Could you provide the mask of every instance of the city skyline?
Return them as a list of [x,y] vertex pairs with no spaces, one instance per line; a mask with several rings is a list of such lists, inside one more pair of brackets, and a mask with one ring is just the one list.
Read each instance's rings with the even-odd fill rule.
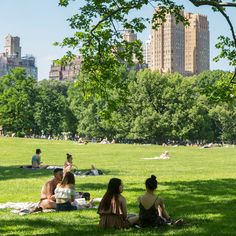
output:
[[[25,55],[30,53],[36,57],[36,64],[38,68],[38,76],[39,80],[49,77],[50,66],[53,59],[57,59],[64,55],[67,50],[62,48],[53,46],[54,41],[61,41],[64,37],[73,35],[73,31],[69,27],[69,23],[65,20],[77,12],[76,2],[72,2],[70,6],[66,8],[58,6],[58,0],[45,1],[47,0],[40,1],[24,0],[20,2],[16,0],[5,0],[1,6],[0,25],[0,51],[4,51],[4,39],[9,33],[13,36],[18,36],[21,38],[22,54]],[[233,68],[228,66],[228,62],[225,60],[216,63],[211,60],[218,54],[218,50],[214,46],[217,41],[217,37],[221,34],[231,36],[230,30],[224,18],[218,13],[213,12],[210,7],[201,7],[197,8],[187,1],[177,0],[176,3],[185,5],[185,11],[206,15],[208,18],[210,26],[210,69],[217,69],[232,70]],[[142,34],[138,34],[138,38],[144,42],[148,39],[151,30],[149,26]],[[143,9],[142,13],[138,12],[144,17],[150,17],[153,12],[153,7],[148,6]],[[232,22],[236,22],[236,16],[232,14],[233,10],[229,11]]]

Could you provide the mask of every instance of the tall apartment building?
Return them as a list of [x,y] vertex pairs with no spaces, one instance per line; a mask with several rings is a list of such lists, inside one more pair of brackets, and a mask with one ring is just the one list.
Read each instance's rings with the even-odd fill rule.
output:
[[166,22],[165,22],[156,30],[152,29],[151,38],[151,64],[150,68],[153,70],[157,70],[164,73],[169,72],[169,73],[178,72],[184,75],[185,67],[185,57],[184,53],[185,49],[185,39],[184,41],[185,35],[184,26],[182,23],[176,24],[175,17],[169,14],[168,14],[166,18]]
[[16,36],[17,37],[14,37],[10,35],[7,35],[5,39],[5,45],[4,47],[5,51],[4,53],[0,53],[0,77],[4,75],[9,73],[11,69],[13,69],[17,67],[22,67],[26,69],[26,73],[31,76],[37,79],[38,75],[38,71],[36,66],[35,63],[35,59],[36,58],[31,55],[27,55],[23,57],[21,55],[20,38]]
[[200,72],[209,69],[209,28],[208,24],[207,17],[197,14],[187,13],[183,13],[190,22],[190,26],[186,28],[182,23],[176,24],[175,17],[169,14],[166,17],[166,21],[156,30],[152,30],[151,37],[151,64],[150,66],[151,70],[157,70],[163,73],[170,72],[168,73],[178,72],[182,74],[192,75]]
[[205,70],[209,70],[210,57],[209,42],[209,24],[206,16],[190,13],[185,13],[185,17],[189,20],[190,25],[185,28],[185,70],[187,75],[197,74]]
[[63,80],[71,81],[75,80],[79,73],[80,72],[82,60],[80,56],[79,56],[65,66],[60,65],[56,64],[53,60],[53,65],[52,63],[51,68],[49,74],[49,79],[56,80],[65,81]]

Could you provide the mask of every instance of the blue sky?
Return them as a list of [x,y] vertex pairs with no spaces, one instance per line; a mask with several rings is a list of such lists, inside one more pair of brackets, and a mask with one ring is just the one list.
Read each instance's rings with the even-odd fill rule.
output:
[[[6,35],[19,36],[21,39],[22,55],[27,54],[31,54],[36,57],[39,75],[39,79],[48,78],[48,74],[50,69],[50,65],[52,60],[60,57],[64,54],[65,50],[58,47],[53,46],[53,42],[57,41],[61,41],[64,37],[72,35],[73,31],[69,27],[68,23],[66,19],[73,15],[77,11],[80,0],[71,4],[70,6],[66,8],[58,6],[58,0],[0,0],[0,52],[4,52],[4,39]],[[212,58],[218,53],[214,46],[217,41],[217,37],[221,34],[230,36],[230,30],[224,18],[218,13],[213,13],[210,7],[195,7],[187,0],[176,0],[176,3],[184,5],[186,11],[196,13],[207,15],[210,25],[210,45],[211,65],[211,69],[221,69],[228,70],[233,69],[228,66],[228,62],[223,60],[217,63],[212,62]],[[141,13],[135,12],[133,14],[138,15],[142,15],[146,17],[152,15],[153,10],[152,6],[148,6],[143,8]],[[236,29],[236,8],[229,10],[228,12]],[[150,27],[148,27],[143,34],[137,36],[142,40],[146,40],[150,31]]]

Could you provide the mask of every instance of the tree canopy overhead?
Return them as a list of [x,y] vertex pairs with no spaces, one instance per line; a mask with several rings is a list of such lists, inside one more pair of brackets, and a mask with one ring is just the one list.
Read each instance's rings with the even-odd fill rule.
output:
[[[120,64],[124,64],[129,67],[133,65],[134,58],[142,64],[142,45],[141,41],[137,40],[128,43],[122,36],[124,29],[129,29],[135,32],[142,32],[146,27],[147,22],[152,23],[152,28],[156,29],[159,25],[163,23],[167,14],[171,14],[175,16],[177,22],[183,22],[184,25],[189,24],[182,14],[183,6],[178,4],[173,0],[155,0],[151,1],[147,0],[107,0],[103,1],[91,0],[82,1],[72,0],[59,0],[59,5],[66,7],[72,2],[78,2],[78,13],[68,19],[71,28],[75,30],[74,35],[66,38],[60,43],[55,44],[72,49],[59,61],[64,64],[74,56],[72,52],[75,48],[83,57],[82,71],[87,75],[87,80],[79,81],[80,85],[84,86],[84,91],[95,91],[101,94],[106,94],[106,88],[115,88],[120,86],[116,81],[118,72],[117,68]],[[211,6],[213,10],[221,13],[225,18],[229,25],[232,34],[232,38],[221,36],[219,38],[219,42],[216,46],[220,51],[220,55],[214,59],[217,61],[221,58],[226,58],[231,66],[236,66],[236,38],[233,25],[226,13],[226,7],[236,7],[236,0],[224,2],[220,0],[188,0],[197,7],[205,5]],[[133,16],[132,11],[134,10],[142,12],[143,7],[147,5],[153,7],[154,13],[150,18],[146,18],[138,16]],[[235,83],[236,71],[229,82]]]

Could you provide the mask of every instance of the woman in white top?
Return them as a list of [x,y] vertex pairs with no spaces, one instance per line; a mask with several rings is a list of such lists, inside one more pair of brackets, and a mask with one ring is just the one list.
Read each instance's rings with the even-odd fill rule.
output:
[[56,210],[59,211],[66,211],[77,210],[77,207],[70,204],[75,200],[75,180],[74,176],[71,172],[67,172],[64,177],[61,183],[57,185],[56,189],[55,190],[56,206]]

